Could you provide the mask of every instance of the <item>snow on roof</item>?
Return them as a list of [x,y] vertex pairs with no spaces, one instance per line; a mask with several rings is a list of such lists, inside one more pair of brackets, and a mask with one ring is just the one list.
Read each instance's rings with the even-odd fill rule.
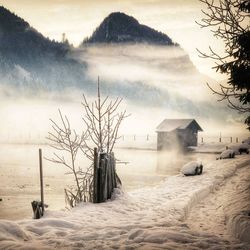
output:
[[196,126],[199,131],[202,131],[201,127],[199,125],[195,120],[196,119],[165,119],[157,126],[156,131],[157,132],[168,132],[173,131],[177,129],[185,129],[193,122],[194,122]]

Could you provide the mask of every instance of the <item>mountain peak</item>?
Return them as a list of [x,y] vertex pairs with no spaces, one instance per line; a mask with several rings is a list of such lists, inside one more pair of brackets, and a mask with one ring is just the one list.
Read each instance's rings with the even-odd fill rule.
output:
[[57,81],[61,84],[70,84],[73,82],[79,82],[83,75],[82,73],[85,66],[70,57],[70,48],[68,44],[56,42],[44,37],[42,34],[37,31],[24,20],[5,8],[0,6],[0,81],[12,84],[12,81],[18,85],[27,84],[43,84],[46,86]]
[[24,30],[31,27],[30,26],[25,20],[24,22],[24,20],[13,13],[9,11],[9,10],[2,6],[0,6],[0,26],[3,31],[10,32],[19,32]]
[[133,17],[126,14],[122,12],[112,12],[112,13],[108,15],[109,16],[105,18],[104,21],[115,22],[113,23],[118,22],[131,23],[139,25],[139,22]]
[[121,12],[113,12],[106,17],[100,25],[95,31],[90,38],[85,39],[84,43],[147,43],[152,44],[171,45],[175,45],[172,40],[168,36],[149,27],[141,24],[133,17]]

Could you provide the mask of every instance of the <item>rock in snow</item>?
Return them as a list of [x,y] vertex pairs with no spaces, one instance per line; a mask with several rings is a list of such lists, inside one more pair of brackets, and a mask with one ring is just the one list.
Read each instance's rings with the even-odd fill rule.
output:
[[242,143],[246,143],[246,144],[250,145],[250,137],[248,137],[248,138],[243,140]]
[[200,163],[196,161],[192,161],[188,163],[183,166],[181,170],[182,173],[187,176],[192,175],[198,175],[202,174],[203,169],[203,165]]
[[249,145],[246,143],[243,143],[239,144],[233,144],[226,147],[229,149],[230,149],[234,150],[235,154],[240,154],[244,153],[249,154],[249,149],[250,145]]
[[224,150],[217,159],[217,160],[220,159],[228,159],[236,157],[235,156],[235,151],[230,149],[226,149],[228,150]]
[[[181,175],[171,176],[157,186],[140,189],[127,193],[118,190],[114,193],[113,200],[104,203],[98,204],[83,203],[70,211],[46,211],[45,216],[38,220],[22,220],[14,222],[4,220],[0,220],[0,249],[121,249],[224,249],[247,249],[250,245],[233,239],[227,239],[215,234],[210,234],[201,230],[197,231],[193,231],[185,224],[185,220],[193,206],[202,200],[228,178],[234,175],[238,168],[242,169],[245,165],[250,164],[250,159],[246,154],[235,159],[221,161],[219,169],[217,160],[206,165],[206,172],[198,178],[196,176],[185,178]],[[243,223],[239,223],[236,229],[240,231]],[[209,223],[209,219],[204,223]]]

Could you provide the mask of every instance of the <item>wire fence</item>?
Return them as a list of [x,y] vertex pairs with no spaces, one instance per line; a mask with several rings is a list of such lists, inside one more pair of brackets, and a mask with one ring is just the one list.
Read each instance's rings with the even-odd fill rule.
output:
[[201,143],[217,143],[215,142],[222,143],[238,143],[242,142],[242,141],[244,138],[245,137],[235,136],[234,137],[232,136],[219,137],[213,136],[202,136],[198,138],[198,142]]
[[142,135],[135,134],[132,134],[128,135],[123,135],[119,136],[119,141],[156,141],[157,139],[157,135],[148,134]]
[[[18,133],[14,131],[13,132],[5,133],[1,133],[0,136],[0,143],[6,143],[10,144],[12,143],[35,144],[41,144],[48,143],[48,140],[46,140],[47,133],[40,131],[35,132],[19,133]],[[119,144],[123,144],[127,143],[132,144],[137,144],[141,143],[150,144],[156,144],[157,142],[157,135],[156,133],[154,134],[123,134],[119,136],[117,143]],[[199,135],[198,138],[198,143],[241,143],[244,138],[246,137],[242,136],[217,136],[203,135]]]
[[[246,137],[242,136],[208,136],[204,135],[206,136],[198,136],[198,143],[217,143],[215,142],[222,143],[240,143]],[[119,141],[122,142],[129,142],[134,141],[134,142],[138,141],[151,142],[157,142],[157,135],[155,134],[156,135],[151,134],[139,135],[133,134],[135,135],[130,134],[132,135],[124,135],[120,136]]]

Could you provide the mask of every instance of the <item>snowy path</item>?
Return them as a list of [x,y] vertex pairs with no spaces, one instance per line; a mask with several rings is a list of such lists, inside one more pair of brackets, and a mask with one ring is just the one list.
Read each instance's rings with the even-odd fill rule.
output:
[[204,166],[204,174],[199,176],[185,177],[181,175],[168,177],[165,181],[153,188],[145,188],[124,194],[117,192],[115,201],[99,204],[84,204],[76,208],[70,212],[60,211],[54,212],[48,211],[45,218],[38,220],[25,220],[15,222],[0,220],[0,249],[72,249],[182,249],[185,243],[185,249],[202,249],[206,248],[211,249],[246,249],[250,246],[245,243],[241,243],[237,240],[229,241],[229,239],[217,236],[213,233],[199,230],[200,228],[190,228],[185,221],[192,207],[199,203],[212,192],[213,192],[228,178],[236,174],[240,170],[245,170],[250,162],[249,156],[238,156],[237,159],[224,160],[212,162]]
[[[250,242],[250,217],[244,212],[246,211],[250,212],[250,187],[249,183],[250,179],[250,164],[245,167],[238,169],[236,173],[228,180],[222,183],[201,202],[195,206],[190,213],[186,222],[191,229],[197,231],[204,231],[210,233],[219,235],[225,238],[231,238],[233,234],[237,238]],[[243,221],[240,217],[245,217]]]

